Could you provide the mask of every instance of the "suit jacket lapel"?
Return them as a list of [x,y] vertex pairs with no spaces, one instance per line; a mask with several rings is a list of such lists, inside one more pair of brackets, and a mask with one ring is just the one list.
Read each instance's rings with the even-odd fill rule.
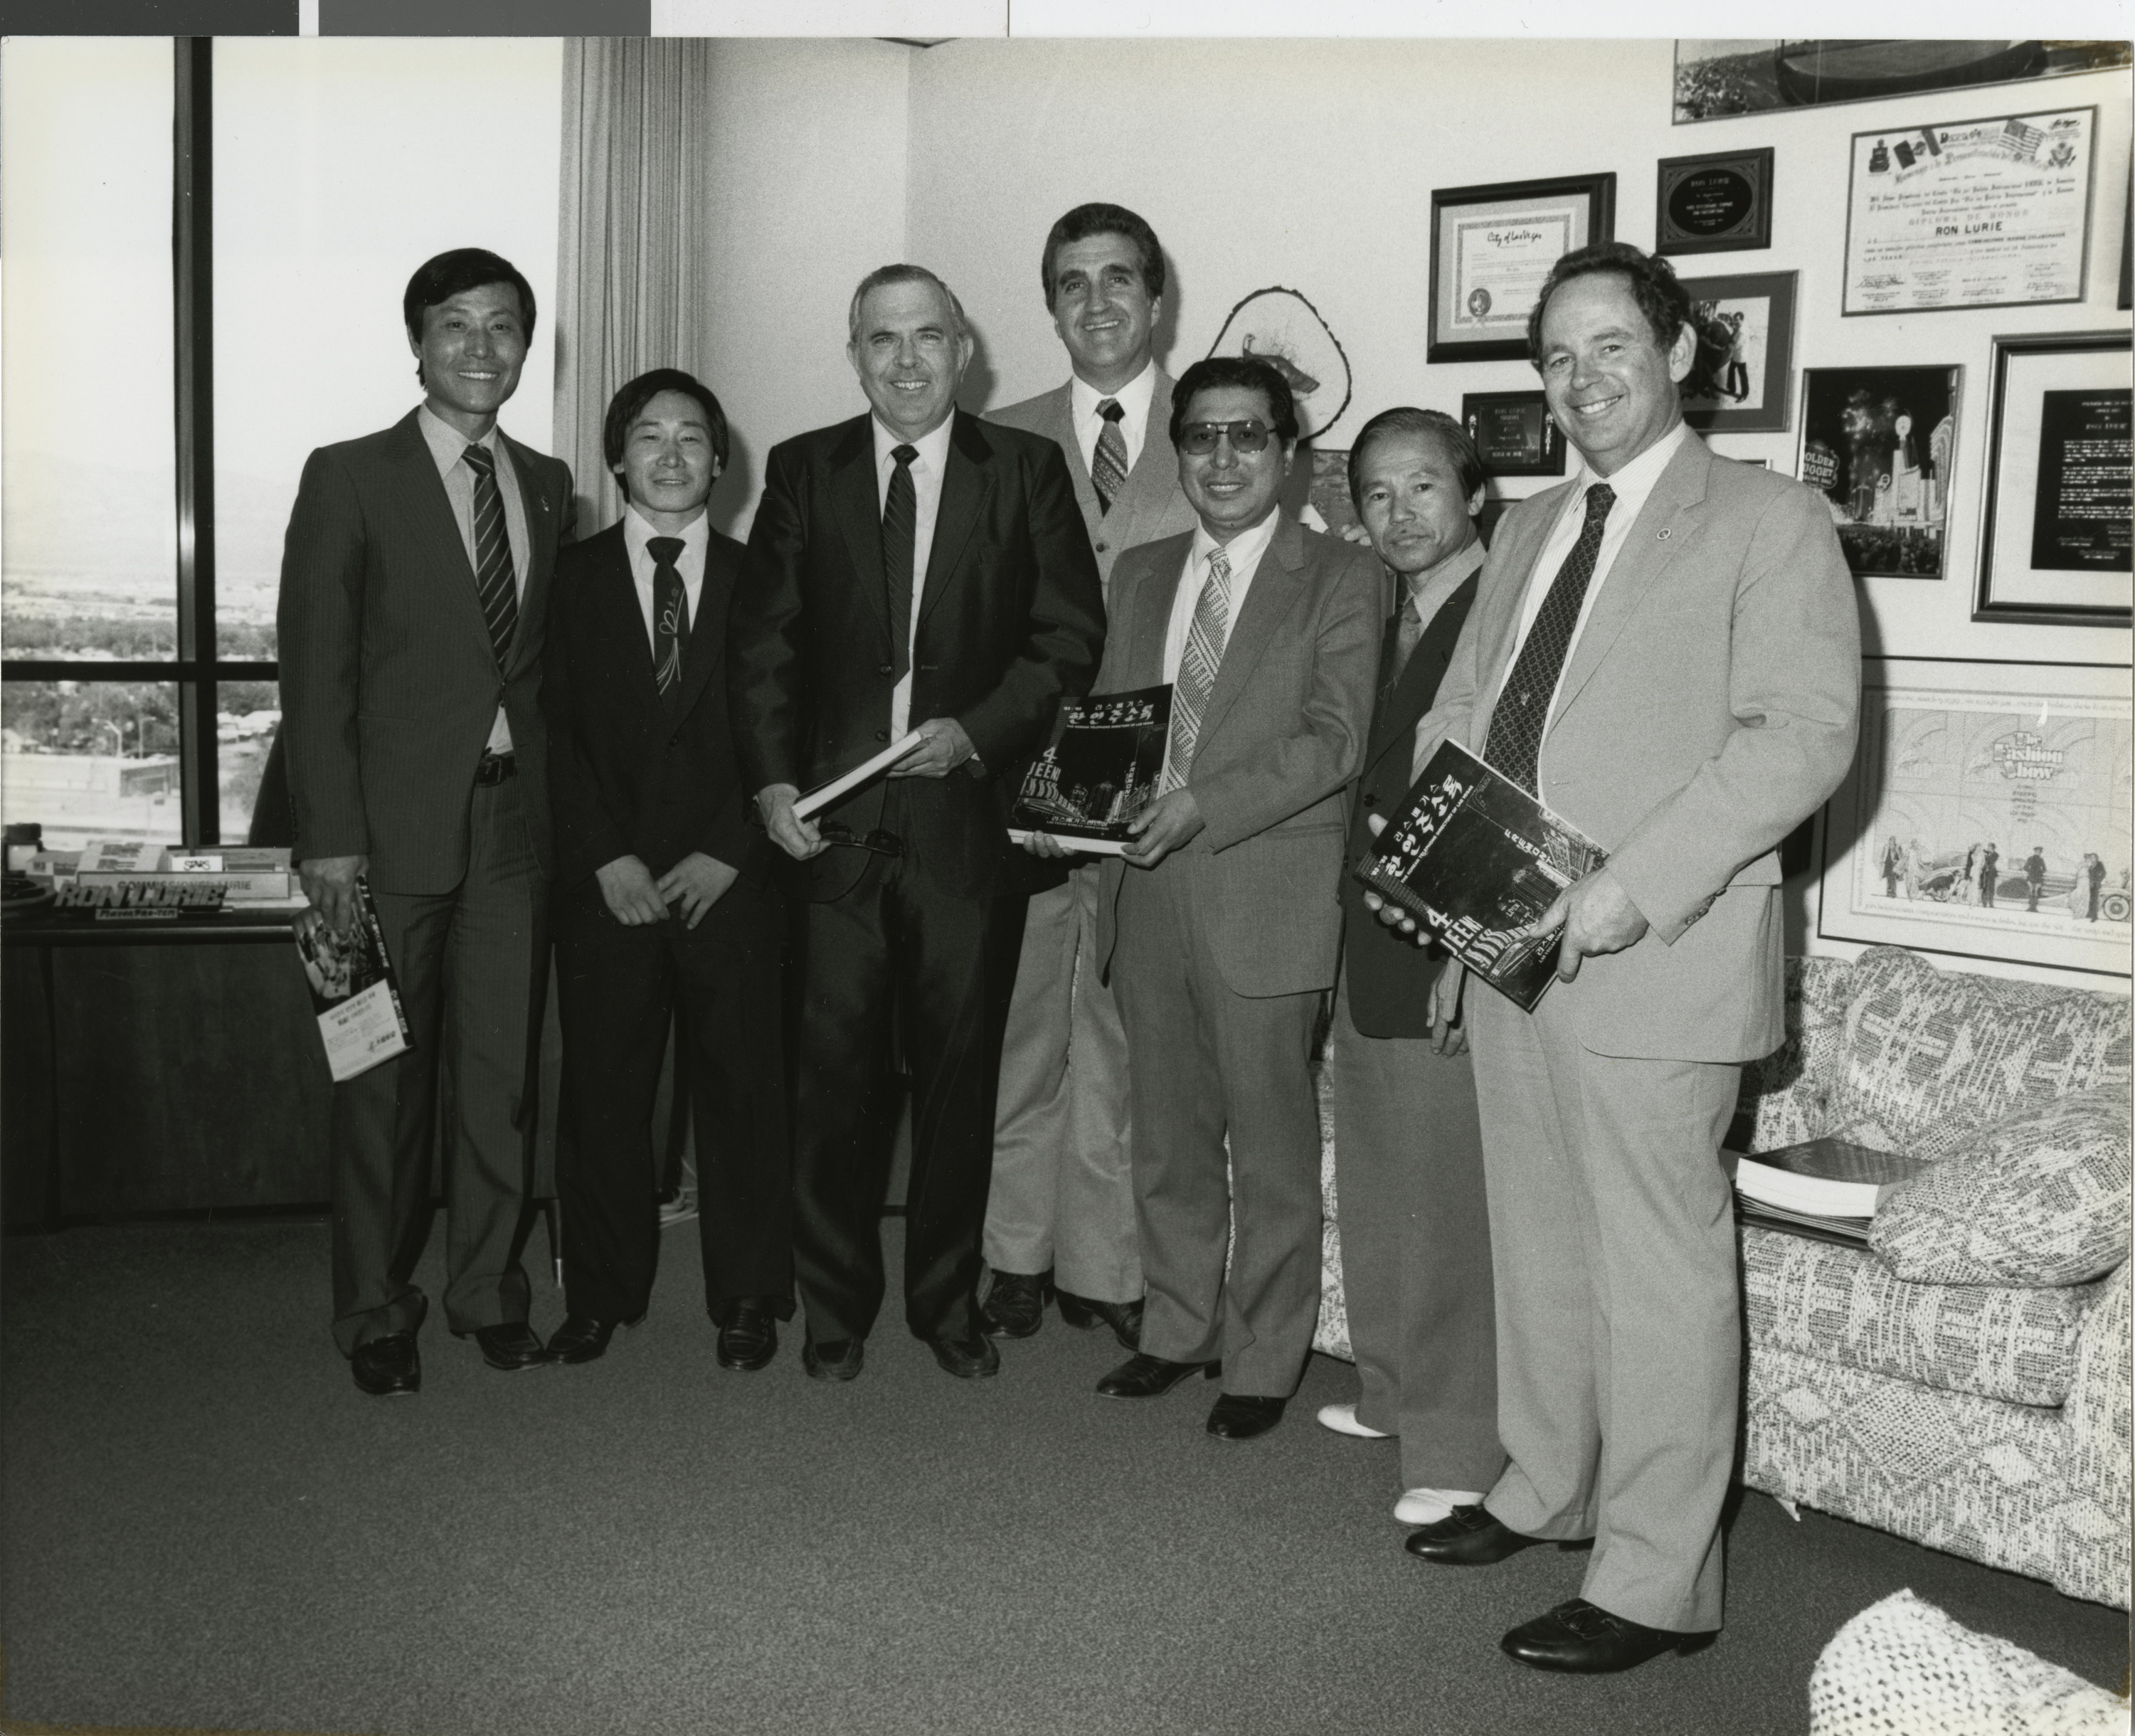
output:
[[1094,485],[1082,453],[1079,439],[1073,423],[1072,378],[1048,395],[1042,415],[1043,426],[1040,431],[1062,449],[1069,469],[1076,497],[1087,526],[1094,527],[1102,518]]
[[1141,522],[1159,510],[1177,481],[1177,460],[1167,432],[1173,400],[1172,381],[1159,370],[1152,394],[1140,451],[1106,520],[1117,526],[1118,546],[1124,547],[1145,540]]
[[507,665],[516,672],[530,655],[535,637],[526,626],[528,620],[545,621],[549,588],[552,579],[554,552],[560,531],[554,521],[554,510],[530,461],[532,453],[499,430],[499,439],[512,463],[525,522],[528,546],[528,571],[520,595],[518,614]]
[[890,640],[886,581],[881,553],[882,505],[875,466],[871,418],[864,415],[848,425],[847,437],[832,453],[830,493],[834,515],[840,526],[863,599],[882,628],[886,648]]
[[651,644],[637,592],[627,543],[619,525],[603,535],[612,537],[599,560],[585,571],[584,582],[591,587],[589,613],[598,630],[609,640],[609,664],[627,698],[628,710],[641,728],[656,728],[661,720]]
[[[724,654],[724,634],[733,580],[722,546],[715,536],[707,542],[699,599],[684,657],[682,686],[678,715],[687,715],[700,699],[714,667]],[[651,669],[649,643],[641,632],[641,615],[639,618],[641,643],[646,643],[648,676]],[[633,583],[632,601],[636,602]]]
[[1302,530],[1295,521],[1283,517],[1260,562],[1225,646],[1208,707],[1201,720],[1198,739],[1204,742],[1211,737],[1241,693],[1282,620],[1287,616],[1302,585],[1305,560]]
[[1108,605],[1107,638],[1129,647],[1119,682],[1120,691],[1130,691],[1164,684],[1164,659],[1170,618],[1180,585],[1185,582],[1187,559],[1191,546],[1191,533],[1176,536],[1150,546],[1146,577],[1135,584],[1116,589]]
[[453,505],[413,410],[394,429],[393,456],[404,472],[406,495],[418,532],[437,550],[444,606],[478,636],[481,643],[493,657],[493,648],[475,576]]
[[979,419],[956,411],[922,598],[917,600],[918,618],[923,623],[954,577],[992,483],[993,449],[985,439]]
[[[1427,709],[1450,663],[1452,650],[1479,588],[1479,564],[1438,607],[1412,652],[1392,692],[1375,720],[1365,762],[1368,769],[1394,743],[1410,744],[1415,725]],[[1397,634],[1398,617],[1389,624],[1387,647],[1390,651]]]

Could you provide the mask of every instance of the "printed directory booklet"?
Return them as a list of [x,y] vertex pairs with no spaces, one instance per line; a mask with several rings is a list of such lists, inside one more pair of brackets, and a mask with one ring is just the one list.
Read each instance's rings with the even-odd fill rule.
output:
[[411,1048],[412,1041],[374,903],[366,880],[358,877],[356,890],[359,918],[351,935],[339,935],[322,922],[296,927],[296,947],[307,980],[330,1071],[336,1084],[351,1079]]
[[1735,1184],[1740,1195],[1777,1212],[1823,1218],[1870,1219],[1895,1186],[1928,1166],[1923,1160],[1827,1137],[1766,1152],[1744,1155],[1735,1160]]
[[1133,839],[1127,827],[1152,798],[1162,772],[1169,731],[1172,688],[1161,685],[1063,704],[1058,739],[1033,765],[1011,812],[1009,836],[1020,845],[1034,835],[1051,837],[1069,851],[1119,855]]

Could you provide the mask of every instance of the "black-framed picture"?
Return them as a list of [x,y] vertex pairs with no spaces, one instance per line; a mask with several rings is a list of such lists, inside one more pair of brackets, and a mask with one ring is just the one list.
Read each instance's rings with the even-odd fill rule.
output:
[[1769,148],[1660,159],[1658,167],[1656,253],[1682,255],[1769,248],[1771,231],[1771,202],[1776,150]]
[[2135,560],[2131,560],[2131,421],[2130,334],[2125,330],[2000,337],[1994,339],[1989,428],[1990,445],[1973,619],[2125,628],[2135,616]]
[[1853,575],[1938,579],[1946,575],[1945,529],[1955,448],[1962,369],[1954,366],[1803,369],[1802,440],[1797,476],[1829,499]]
[[1427,361],[1524,359],[1526,321],[1550,268],[1566,252],[1613,236],[1615,175],[1608,173],[1433,190]]
[[1464,394],[1462,399],[1462,421],[1489,476],[1562,477],[1566,462],[1564,435],[1550,416],[1543,392],[1533,390]]
[[1703,314],[1732,333],[1732,346],[1719,370],[1715,394],[1684,396],[1684,419],[1699,430],[1721,432],[1780,432],[1789,426],[1797,273],[1788,271],[1682,279],[1682,286]]
[[1678,124],[1781,109],[1880,99],[1934,91],[2127,68],[2132,61],[2128,40],[1942,40],[1923,37],[1872,39],[1678,39],[1673,119]]

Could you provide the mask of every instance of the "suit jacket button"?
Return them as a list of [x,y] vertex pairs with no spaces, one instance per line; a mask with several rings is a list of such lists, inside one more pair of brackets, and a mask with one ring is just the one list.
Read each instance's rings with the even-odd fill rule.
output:
[[886,663],[879,667],[879,673],[886,678],[893,675],[893,666]]
[[888,732],[885,730],[879,730],[874,733],[878,742],[887,743],[889,739]]
[[1376,794],[1367,792],[1363,798],[1363,805],[1368,807],[1376,806],[1377,800]]
[[1100,553],[1107,552],[1109,549],[1109,545],[1107,541],[1099,541],[1095,545],[1095,551]]

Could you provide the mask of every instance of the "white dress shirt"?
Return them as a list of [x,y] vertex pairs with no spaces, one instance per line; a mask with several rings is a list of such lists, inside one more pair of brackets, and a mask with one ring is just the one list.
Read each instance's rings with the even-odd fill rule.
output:
[[710,531],[708,514],[703,512],[679,533],[656,530],[632,505],[627,506],[622,522],[623,537],[649,647],[653,647],[656,657],[654,576],[656,562],[647,545],[656,536],[678,536],[684,546],[675,564],[682,580],[692,633],[697,621]]
[[[424,405],[418,408],[417,422],[436,463],[458,524],[471,571],[477,570],[474,523],[474,473],[465,463],[463,453],[468,444],[482,445],[491,456],[511,554],[516,597],[523,603],[527,579],[530,543],[526,517],[514,465],[495,425],[482,440],[472,442]],[[489,751],[501,754],[513,750],[506,714],[500,703],[487,743]]]
[[911,611],[908,630],[907,671],[893,690],[889,735],[893,743],[908,732],[921,609],[955,412],[932,432],[915,440],[890,429],[877,417],[871,417],[877,472],[879,512],[886,509],[889,486],[896,468],[893,450],[900,444],[912,445],[918,453],[910,467],[915,493],[916,517]]
[[1118,424],[1125,442],[1127,471],[1130,473],[1143,449],[1156,378],[1156,369],[1153,359],[1135,378],[1116,392],[1101,393],[1077,376],[1071,376],[1071,418],[1086,469],[1093,472],[1095,451],[1106,420],[1099,413],[1099,405],[1109,399],[1116,400],[1123,413]]

